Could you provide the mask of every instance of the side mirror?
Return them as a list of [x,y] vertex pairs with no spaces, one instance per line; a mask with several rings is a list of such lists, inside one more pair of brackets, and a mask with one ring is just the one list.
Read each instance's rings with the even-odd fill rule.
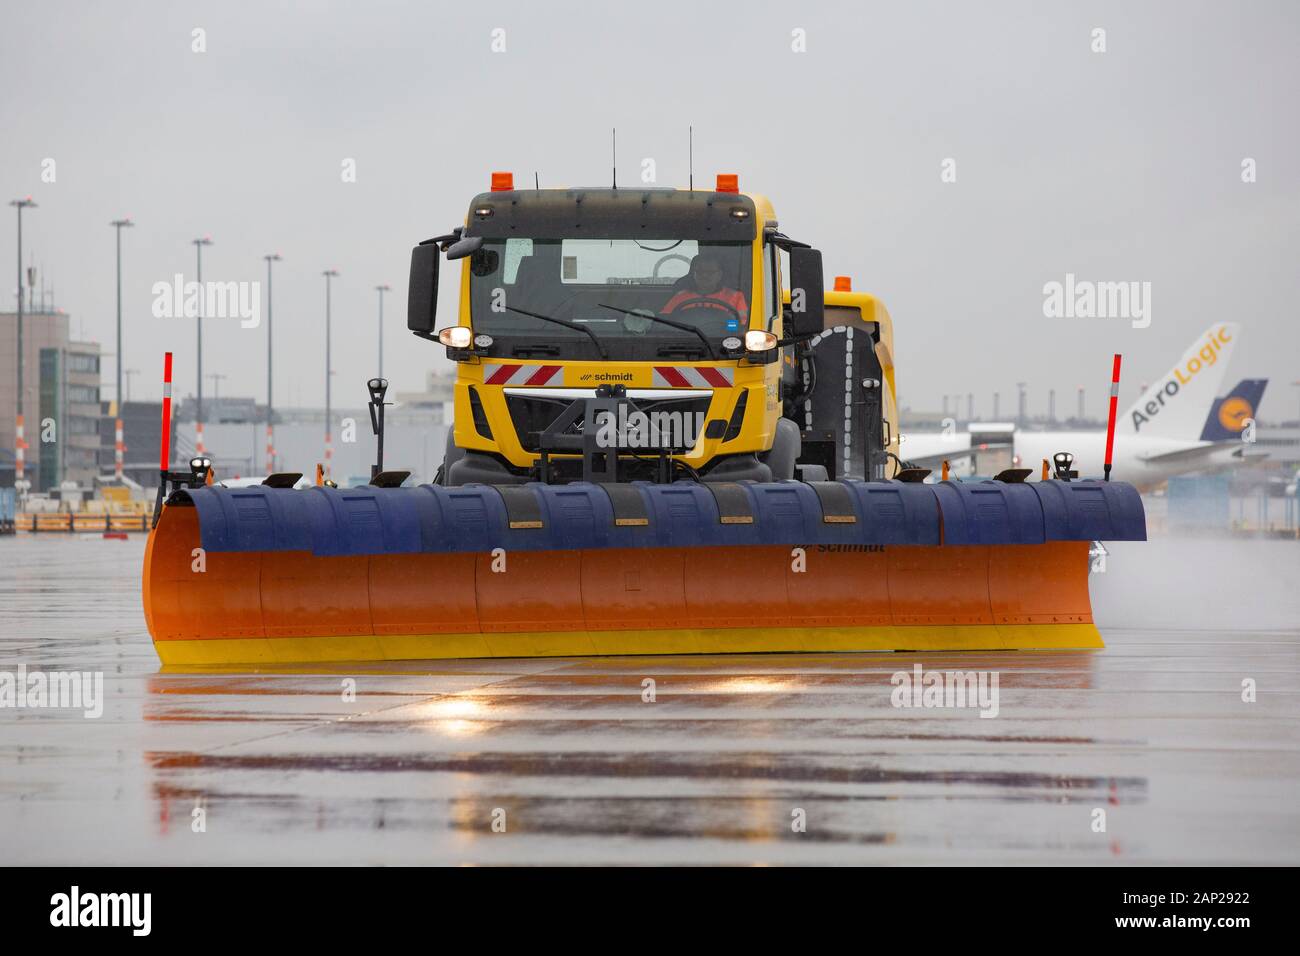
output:
[[449,261],[464,258],[479,250],[483,243],[483,236],[462,237],[447,248],[446,255]]
[[784,330],[787,337],[814,336],[824,330],[824,293],[822,260],[820,250],[796,247],[789,250],[791,302],[790,314],[792,328]]
[[412,251],[409,277],[407,326],[409,330],[426,337],[431,336],[435,329],[437,302],[439,259],[439,244],[435,241],[415,246]]

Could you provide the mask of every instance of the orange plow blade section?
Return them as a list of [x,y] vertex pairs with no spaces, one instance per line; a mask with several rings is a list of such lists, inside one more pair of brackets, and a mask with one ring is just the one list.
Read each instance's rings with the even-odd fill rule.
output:
[[474,553],[417,553],[321,557],[307,551],[203,552],[196,508],[168,506],[147,545],[143,591],[146,620],[160,658],[167,665],[196,666],[509,656],[564,656],[695,653],[1096,648],[1102,646],[1088,601],[1088,541],[1057,541],[1034,545],[852,546],[791,547],[771,545]]

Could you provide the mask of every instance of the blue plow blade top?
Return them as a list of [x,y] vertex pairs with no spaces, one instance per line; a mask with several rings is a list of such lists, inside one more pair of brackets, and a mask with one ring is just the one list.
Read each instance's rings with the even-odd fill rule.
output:
[[[197,508],[202,548],[210,552],[309,551],[318,557],[435,552],[525,551],[766,545],[1032,545],[1051,541],[1146,540],[1145,514],[1139,494],[1130,484],[1090,480],[1023,483],[981,482],[911,483],[849,480],[828,483],[842,509],[832,524],[814,485],[796,481],[738,484],[741,519],[724,520],[718,500],[708,486],[683,480],[672,484],[631,483],[641,499],[638,522],[620,522],[610,495],[598,484],[495,486],[491,485],[280,489],[258,486],[234,489],[211,486],[177,491],[168,501],[173,506],[191,502]],[[524,495],[531,521],[513,521],[505,495]]]

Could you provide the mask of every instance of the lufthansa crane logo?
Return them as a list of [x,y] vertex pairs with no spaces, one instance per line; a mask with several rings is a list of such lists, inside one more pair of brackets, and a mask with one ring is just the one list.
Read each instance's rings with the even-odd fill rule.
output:
[[1229,431],[1240,432],[1245,428],[1246,421],[1253,416],[1253,408],[1247,400],[1234,396],[1228,398],[1221,404],[1218,414],[1220,424]]

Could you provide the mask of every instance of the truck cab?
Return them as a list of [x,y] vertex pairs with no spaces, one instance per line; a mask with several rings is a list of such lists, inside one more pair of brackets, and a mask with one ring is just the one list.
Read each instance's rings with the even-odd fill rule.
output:
[[[804,391],[797,367],[825,326],[820,253],[781,234],[772,204],[761,195],[740,192],[736,176],[719,175],[716,189],[616,188],[515,189],[511,174],[494,173],[491,190],[473,197],[463,226],[413,249],[407,326],[416,334],[440,342],[455,365],[454,418],[441,480],[444,484],[655,480],[770,481],[797,477],[803,427],[789,400]],[[436,312],[440,253],[460,265],[459,315],[454,323],[438,328]]]

